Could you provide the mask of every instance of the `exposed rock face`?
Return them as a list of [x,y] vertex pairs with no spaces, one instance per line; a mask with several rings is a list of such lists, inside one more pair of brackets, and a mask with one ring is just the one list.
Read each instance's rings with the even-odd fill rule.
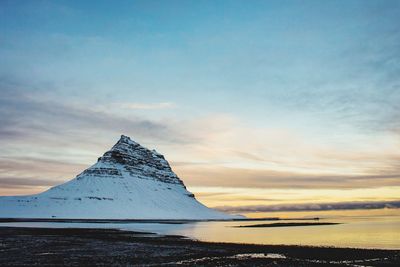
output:
[[[76,178],[81,179],[89,176],[122,178],[121,167],[132,176],[141,179],[148,179],[157,180],[161,182],[175,184],[183,184],[183,183],[172,170],[169,164],[162,155],[153,150],[152,151],[131,140],[129,137],[122,135],[120,140],[107,152],[103,156],[98,159],[100,166],[94,166],[86,170]],[[109,165],[109,167],[100,167],[103,165]]]
[[41,194],[17,197],[0,197],[0,217],[5,218],[72,218],[89,219],[93,218],[108,219],[231,219],[236,217],[207,208],[196,200],[193,194],[187,191],[183,183],[172,170],[165,158],[154,150],[150,150],[133,141],[128,136],[121,136],[120,140],[92,166],[67,183],[56,186]]

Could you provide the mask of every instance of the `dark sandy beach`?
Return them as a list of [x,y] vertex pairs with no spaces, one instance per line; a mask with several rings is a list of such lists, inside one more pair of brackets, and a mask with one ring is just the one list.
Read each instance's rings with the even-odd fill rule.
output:
[[251,245],[224,243],[213,243],[194,241],[178,236],[161,236],[148,233],[131,232],[107,229],[66,229],[1,227],[0,232],[0,266],[108,266],[112,265],[125,266],[173,266],[177,265],[184,266],[322,266],[400,266],[400,250],[355,249],[265,245]]

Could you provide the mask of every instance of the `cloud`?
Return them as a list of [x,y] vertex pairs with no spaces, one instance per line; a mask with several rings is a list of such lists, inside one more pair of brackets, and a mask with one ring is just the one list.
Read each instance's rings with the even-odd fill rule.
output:
[[[32,177],[54,177],[55,180],[70,179],[84,169],[113,144],[120,134],[124,133],[145,144],[156,144],[156,148],[164,153],[179,176],[190,186],[214,186],[248,188],[307,188],[312,189],[335,188],[345,189],[356,188],[368,188],[400,185],[399,147],[385,139],[374,140],[368,139],[360,147],[350,141],[345,144],[344,149],[322,143],[318,140],[311,140],[300,133],[283,128],[248,126],[230,114],[213,114],[188,120],[152,120],[134,115],[127,117],[100,106],[71,102],[67,100],[57,101],[33,90],[27,90],[28,86],[19,80],[7,78],[0,79],[0,88],[2,92],[0,96],[0,166],[9,165],[3,172],[4,178],[12,175],[17,178]],[[170,102],[152,103],[149,107],[161,107]],[[146,108],[138,103],[134,103],[134,108]],[[55,159],[56,163],[49,163],[48,159]]]
[[282,188],[290,189],[294,188],[301,189],[341,189],[364,188],[373,188],[385,186],[400,186],[400,173],[383,173],[379,175],[366,174],[362,175],[348,174],[341,174],[333,175],[325,174],[289,172],[269,170],[267,169],[250,169],[229,167],[217,166],[208,166],[196,165],[191,167],[188,165],[181,165],[179,166],[174,166],[174,169],[180,177],[184,177],[185,183],[191,186],[210,186],[248,188]]
[[[78,137],[85,142],[97,141],[101,138],[108,135],[118,136],[123,133],[138,138],[152,141],[156,140],[163,143],[167,142],[180,143],[187,142],[188,137],[184,136],[169,125],[161,121],[150,120],[133,116],[127,118],[108,112],[105,110],[100,111],[90,106],[74,104],[66,101],[58,102],[53,99],[39,98],[38,95],[31,93],[27,90],[21,89],[24,85],[10,83],[4,79],[0,81],[0,89],[2,93],[0,97],[0,123],[2,126],[0,130],[0,139],[4,142],[7,140],[18,140],[27,139],[45,142],[44,140],[51,140],[57,137],[66,140],[71,137],[72,144]],[[90,136],[96,136],[96,138],[90,138]],[[160,106],[167,106],[165,103]],[[100,137],[97,133],[101,133]]]
[[[400,39],[400,31],[395,22],[400,13],[400,4],[392,2],[383,4],[374,4],[366,8],[366,13],[362,23],[356,19],[352,21],[357,29],[357,34],[350,38],[342,32],[338,35],[330,35],[326,38],[345,38],[345,42],[340,45],[332,45],[336,42],[328,43],[324,53],[313,63],[314,56],[307,58],[302,57],[294,65],[299,64],[302,68],[297,72],[290,72],[281,75],[287,75],[289,80],[295,73],[302,73],[301,69],[310,70],[297,80],[292,80],[284,90],[270,90],[276,94],[279,104],[293,111],[308,113],[315,119],[319,119],[318,124],[326,128],[335,127],[348,127],[359,132],[372,134],[400,129],[400,49],[399,45]],[[320,49],[325,45],[321,43],[316,49]],[[320,55],[315,50],[315,55]],[[322,37],[326,33],[320,33]]]
[[0,157],[0,195],[28,194],[39,193],[54,185],[60,184],[74,177],[88,166],[87,164],[71,163],[65,160],[57,160],[43,159],[35,157],[26,157],[21,156],[17,157],[7,156],[9,157]]
[[9,188],[30,187],[34,187],[41,186],[39,187],[47,186],[45,187],[52,186],[58,184],[58,182],[53,180],[54,179],[39,179],[35,177],[20,178],[10,177],[8,178],[4,177],[0,177],[0,187],[5,188]]
[[88,167],[88,165],[83,163],[71,163],[65,160],[58,160],[42,159],[39,157],[27,157],[22,156],[14,157],[10,156],[6,157],[0,157],[0,179],[6,177],[11,177],[20,178],[26,176],[31,177],[33,176],[52,177],[59,180],[65,178],[70,178],[77,174],[84,169]]
[[0,82],[0,185],[6,188],[22,188],[25,193],[29,187],[33,193],[50,186],[73,178],[91,164],[115,142],[121,134],[129,135],[141,143],[174,144],[184,144],[191,141],[190,136],[187,136],[174,127],[173,123],[153,120],[135,116],[126,117],[110,112],[106,109],[67,101],[61,98],[50,98],[39,89],[27,84],[23,81],[9,77],[1,77]]
[[134,109],[132,110],[139,109],[150,110],[165,109],[169,109],[176,108],[176,104],[169,102],[162,102],[158,103],[116,103],[112,104],[112,106],[124,109]]
[[[53,177],[58,180],[72,178],[98,157],[123,133],[146,143],[156,143],[158,148],[163,147],[174,169],[187,184],[193,186],[218,186],[260,188],[360,188],[399,185],[400,169],[398,162],[400,155],[391,153],[384,145],[374,144],[372,151],[356,150],[349,152],[310,142],[298,134],[284,129],[247,127],[231,116],[216,114],[206,117],[183,121],[166,120],[156,121],[140,117],[125,117],[115,114],[110,111],[65,101],[61,103],[51,99],[39,98],[37,94],[24,90],[25,85],[11,79],[2,79],[0,83],[2,93],[0,97],[0,150],[1,164],[10,166],[3,172],[6,177],[11,173],[16,177]],[[44,161],[52,158],[57,159],[57,164]],[[181,159],[193,159],[187,162]]]
[[215,207],[216,209],[227,212],[238,213],[266,212],[283,211],[317,211],[340,210],[352,210],[367,209],[365,210],[374,209],[381,209],[390,208],[388,209],[400,208],[400,201],[373,201],[371,202],[352,202],[330,203],[317,203],[295,204],[262,205],[240,206],[223,206]]

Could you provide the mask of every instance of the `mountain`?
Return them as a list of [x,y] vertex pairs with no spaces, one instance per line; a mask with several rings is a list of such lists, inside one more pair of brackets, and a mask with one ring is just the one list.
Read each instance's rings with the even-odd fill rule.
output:
[[0,218],[56,218],[79,219],[198,219],[202,220],[209,219],[231,219],[239,217],[230,215],[209,208],[198,202],[192,193],[188,191],[183,183],[172,170],[169,164],[162,155],[153,150],[147,149],[126,136],[122,135],[118,142],[93,165],[68,182],[51,188],[41,194],[22,196],[8,196],[0,197]]

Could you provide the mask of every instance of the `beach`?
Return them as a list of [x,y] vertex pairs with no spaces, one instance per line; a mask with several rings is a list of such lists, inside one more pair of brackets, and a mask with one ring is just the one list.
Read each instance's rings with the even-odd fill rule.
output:
[[208,242],[201,242],[180,236],[164,235],[142,232],[125,231],[114,229],[51,228],[0,227],[0,266],[108,266],[112,265],[135,266],[176,266],[191,266],[195,265],[206,266],[342,266],[400,266],[400,250],[361,249],[305,246],[271,245],[260,245]]

